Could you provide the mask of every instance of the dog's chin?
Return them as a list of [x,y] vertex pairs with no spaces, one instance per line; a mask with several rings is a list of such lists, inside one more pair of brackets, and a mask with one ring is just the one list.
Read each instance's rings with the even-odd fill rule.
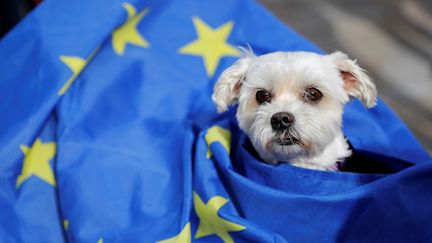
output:
[[306,150],[301,141],[297,139],[280,139],[274,138],[269,140],[266,144],[264,151],[262,150],[259,152],[261,157],[267,162],[272,163],[287,162],[305,154]]

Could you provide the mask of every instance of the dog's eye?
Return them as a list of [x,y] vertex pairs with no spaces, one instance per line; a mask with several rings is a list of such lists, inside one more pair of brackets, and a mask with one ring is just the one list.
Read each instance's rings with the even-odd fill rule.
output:
[[305,90],[304,99],[308,101],[316,103],[317,102],[323,97],[323,95],[320,90],[316,89],[318,88],[310,87]]
[[264,90],[260,90],[258,91],[257,91],[256,95],[256,99],[258,103],[270,102],[272,97],[270,93]]

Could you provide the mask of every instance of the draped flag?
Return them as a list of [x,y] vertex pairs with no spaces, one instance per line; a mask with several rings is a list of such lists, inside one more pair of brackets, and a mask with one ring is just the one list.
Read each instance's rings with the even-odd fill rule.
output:
[[138,0],[119,1],[115,0],[46,0],[0,42],[0,216],[0,242],[227,242],[430,242],[432,238],[432,160],[400,120],[380,100],[376,108],[367,111],[356,100],[347,105],[344,115],[344,131],[354,150],[354,158],[357,169],[350,172],[327,172],[304,169],[285,164],[276,166],[262,163],[245,135],[238,129],[234,107],[223,115],[217,114],[210,97],[217,76],[239,56],[238,46],[250,46],[258,55],[278,50],[291,51],[301,50],[319,52],[318,48],[282,24],[254,1],[246,0],[217,1],[179,0],[174,1]]

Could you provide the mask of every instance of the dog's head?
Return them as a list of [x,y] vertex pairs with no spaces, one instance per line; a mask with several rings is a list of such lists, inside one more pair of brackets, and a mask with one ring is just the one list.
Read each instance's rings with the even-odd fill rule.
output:
[[346,54],[340,52],[336,52],[329,55],[323,55],[307,52],[276,52],[265,55],[257,56],[249,52],[223,72],[216,84],[212,98],[216,105],[219,112],[225,111],[228,106],[238,102],[237,118],[241,129],[246,132],[262,158],[268,162],[292,161],[299,157],[310,157],[322,152],[341,132],[343,105],[353,96],[361,100],[365,106],[370,107],[375,105],[377,94],[375,86],[363,69],[358,66],[354,60],[350,60]]

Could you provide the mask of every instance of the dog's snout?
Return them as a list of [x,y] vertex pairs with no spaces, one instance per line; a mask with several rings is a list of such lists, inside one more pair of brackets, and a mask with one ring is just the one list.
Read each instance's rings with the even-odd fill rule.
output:
[[293,123],[295,119],[293,114],[288,112],[278,112],[271,117],[271,125],[274,130],[282,130],[286,129]]

